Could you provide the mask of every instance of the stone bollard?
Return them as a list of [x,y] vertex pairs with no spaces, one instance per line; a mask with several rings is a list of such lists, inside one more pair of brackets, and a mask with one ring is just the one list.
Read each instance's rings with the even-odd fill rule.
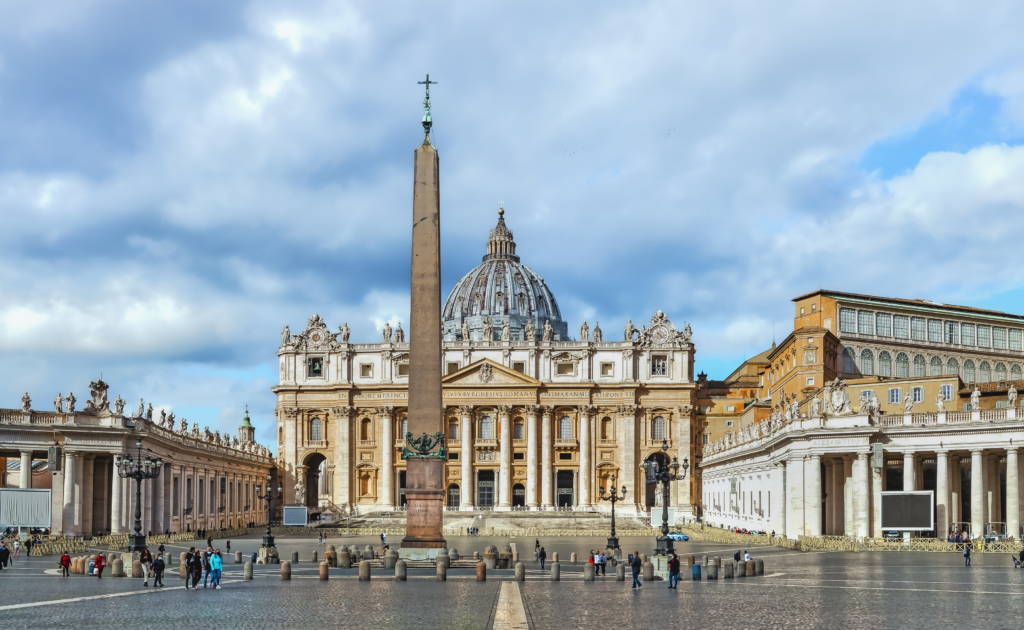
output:
[[641,555],[640,553],[640,562],[647,562],[647,555],[646,553],[642,553]]
[[338,560],[338,565],[340,568],[347,569],[351,568],[352,564],[352,558],[351,554],[347,551],[343,550],[339,555]]
[[[451,558],[447,553],[439,553],[434,560],[437,565],[444,565],[446,569],[450,567],[451,563]],[[442,552],[446,550],[442,549]]]
[[515,580],[520,582],[525,581],[525,565],[521,562],[517,562],[515,565]]
[[370,562],[371,561],[366,560],[359,562],[359,581],[370,581],[371,577]]
[[555,582],[560,581],[560,564],[557,560],[551,563],[551,581]]
[[336,552],[336,548],[335,545],[328,545],[326,549],[327,552]]
[[458,549],[452,548],[448,553],[450,560],[454,561],[459,559],[459,554],[457,550]]
[[553,551],[551,555],[551,561],[554,562],[559,562],[559,555],[557,551]]
[[329,574],[328,563],[325,561],[319,563],[319,579],[322,581],[327,581],[329,578]]
[[626,576],[625,570],[626,568],[624,563],[620,563],[615,566],[616,581],[625,581],[625,574]]
[[538,562],[539,560],[539,555],[538,551],[534,551],[532,557],[532,561],[534,562]]
[[476,566],[476,581],[481,582],[486,580],[487,567],[485,562],[478,562]]
[[238,564],[242,563],[242,552],[240,551],[236,551],[235,556],[235,563]]
[[716,564],[712,563],[708,565],[707,572],[707,578],[710,580],[718,580],[718,571],[719,567]]
[[511,561],[511,552],[501,552],[498,557],[497,567],[501,569],[508,569],[512,568]]
[[318,553],[315,549],[312,553],[312,557],[311,560],[313,563],[317,563],[318,559]]
[[112,577],[125,577],[124,572],[123,566],[123,562],[121,559],[117,559],[112,562],[111,571]]
[[702,559],[702,564],[703,566],[707,566],[709,562],[709,559],[707,555],[704,555]]
[[569,560],[571,564],[575,564],[577,561],[577,554],[573,551],[570,555],[570,560]]
[[745,576],[754,576],[756,573],[756,564],[754,560],[750,560],[745,563]]
[[717,567],[721,568],[722,564],[721,563],[721,557],[717,556],[716,555],[713,559],[714,563]]
[[184,562],[181,562],[179,566],[179,579],[186,579],[187,577],[187,568]]
[[654,565],[649,561],[645,561],[642,565],[642,579],[644,582],[653,581],[654,577]]
[[298,563],[299,561],[299,552],[295,551],[294,550],[291,554],[291,562],[294,563]]
[[700,581],[702,578],[701,574],[702,568],[700,564],[694,564],[692,567],[692,581]]
[[514,563],[518,563],[520,558],[519,557],[519,553],[520,552],[516,551],[512,553],[512,562]]
[[247,561],[244,565],[243,570],[243,581],[251,581],[253,578],[253,564],[251,561]]
[[764,575],[764,566],[763,559],[758,558],[754,560],[756,567],[756,575]]
[[734,579],[734,566],[732,561],[727,560],[723,563],[722,567],[722,579]]
[[374,559],[374,553],[372,545],[365,545],[362,555],[363,559],[371,560]]
[[695,565],[695,557],[693,554],[689,554],[688,556],[687,554],[687,564],[691,566]]
[[281,580],[291,580],[291,562],[287,561],[281,562]]
[[407,581],[407,566],[404,560],[398,559],[394,566],[395,570],[395,581]]
[[474,551],[473,554],[473,559],[479,560],[480,558],[480,552],[476,551]]
[[131,577],[136,578],[142,578],[144,574],[142,563],[138,560],[134,560],[131,565],[132,570],[131,573]]
[[489,552],[485,552],[483,555],[483,563],[487,569],[492,569],[492,570],[497,568],[497,554]]
[[589,562],[584,565],[583,575],[583,579],[586,583],[588,581],[593,582],[595,579],[595,565]]
[[382,560],[383,564],[383,568],[387,569],[391,569],[395,568],[399,560],[397,552],[394,550],[389,550],[384,556]]
[[447,570],[448,566],[446,562],[439,562],[436,566],[436,581],[446,581]]

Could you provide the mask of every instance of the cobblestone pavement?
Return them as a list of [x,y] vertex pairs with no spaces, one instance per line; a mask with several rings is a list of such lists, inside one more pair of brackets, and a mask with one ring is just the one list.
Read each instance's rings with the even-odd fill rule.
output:
[[[669,591],[663,581],[648,582],[639,592],[614,579],[614,571],[592,583],[582,582],[582,564],[562,563],[562,582],[550,583],[548,573],[531,561],[533,540],[482,537],[453,539],[449,545],[468,555],[488,544],[515,542],[527,564],[527,581],[520,590],[532,630],[590,628],[620,623],[632,628],[888,628],[1020,627],[1024,604],[1024,571],[1014,569],[1007,555],[976,554],[969,569],[960,555],[932,553],[805,553],[779,548],[750,548],[750,553],[765,560],[765,577],[693,582],[687,574],[677,590]],[[242,582],[240,566],[227,559],[223,590],[185,591],[175,565],[168,573],[164,590],[143,587],[139,579],[75,576],[65,579],[55,574],[56,557],[18,558],[12,569],[0,572],[0,628],[86,628],[97,627],[142,628],[170,624],[192,627],[198,623],[216,628],[395,628],[494,629],[500,583],[511,579],[512,571],[490,571],[487,583],[477,583],[471,570],[450,570],[448,583],[435,582],[433,570],[410,570],[408,583],[395,582],[390,571],[376,570],[372,582],[359,583],[356,570],[332,570],[330,582],[320,582],[309,552],[318,547],[315,538],[283,537],[278,542],[284,558],[298,550],[302,561],[293,566],[292,581],[280,581],[279,566],[256,566],[254,581]],[[573,550],[581,553],[601,545],[604,539],[541,539],[548,551],[558,550],[565,560]],[[730,558],[735,550],[714,543],[678,543],[679,552]],[[259,547],[259,538],[233,540],[232,549],[250,553]],[[654,541],[623,539],[628,550],[648,551]],[[330,544],[373,544],[379,550],[380,539],[331,539]],[[175,556],[189,544],[168,546]]]

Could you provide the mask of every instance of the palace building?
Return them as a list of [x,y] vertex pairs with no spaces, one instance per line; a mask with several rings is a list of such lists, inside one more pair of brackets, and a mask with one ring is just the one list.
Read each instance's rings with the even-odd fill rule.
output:
[[[663,499],[653,483],[647,483],[642,465],[646,459],[694,461],[699,426],[694,422],[696,387],[693,376],[694,348],[689,325],[679,331],[660,310],[639,330],[627,322],[622,339],[606,341],[599,325],[581,324],[579,340],[571,340],[554,295],[541,277],[521,262],[501,209],[496,228],[491,231],[482,263],[457,282],[443,308],[443,395],[448,459],[445,472],[448,510],[605,510],[611,506],[599,500],[599,489],[626,486],[628,498],[615,509],[643,514]],[[285,328],[278,353],[280,374],[277,386],[278,466],[285,492],[285,504],[305,504],[314,512],[334,514],[399,509],[405,504],[406,466],[401,455],[407,431],[409,346],[400,324],[393,330],[386,324],[379,343],[351,343],[347,324],[332,333],[321,316],[313,315],[299,335]],[[697,493],[692,477],[673,483],[671,503],[681,513],[692,514]]]

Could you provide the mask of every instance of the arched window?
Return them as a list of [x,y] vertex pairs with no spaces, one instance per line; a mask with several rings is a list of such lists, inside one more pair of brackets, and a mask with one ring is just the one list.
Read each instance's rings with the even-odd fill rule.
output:
[[480,423],[480,439],[494,439],[494,424],[492,416],[482,416]]
[[941,358],[937,356],[933,356],[930,361],[929,368],[929,376],[938,376],[942,375],[942,363]]
[[1006,367],[1004,363],[1000,362],[996,364],[995,371],[995,381],[1002,381],[1006,380]]
[[460,500],[460,487],[456,484],[452,484],[448,486],[447,495],[447,506],[450,508],[455,508],[459,506]]
[[513,439],[520,440],[525,438],[524,431],[524,425],[521,419],[517,418],[513,425]]
[[907,354],[901,352],[897,354],[895,364],[896,362],[895,376],[898,378],[907,378],[909,375],[909,358]]
[[878,358],[879,364],[878,375],[888,377],[892,375],[892,362],[890,353],[887,351],[881,351]]
[[361,421],[360,436],[360,440],[368,441],[372,439],[371,434],[371,421],[369,418],[365,418]]
[[963,371],[963,379],[965,383],[970,383],[975,381],[975,365],[973,361],[969,359],[964,362]]
[[946,375],[959,375],[959,364],[956,359],[951,357],[947,360],[946,367]]
[[857,369],[853,351],[852,349],[847,347],[843,349],[842,360],[842,371],[846,373],[856,373]]
[[1012,364],[1010,371],[1010,375],[1012,380],[1020,380],[1022,377],[1022,370],[1020,364]]
[[459,440],[459,427],[457,422],[449,423],[448,438],[450,440]]
[[309,439],[312,441],[319,441],[323,440],[323,426],[321,418],[313,418],[310,423],[310,435]]
[[559,439],[566,440],[572,439],[572,427],[571,420],[568,416],[564,416],[559,419]]
[[919,355],[915,355],[913,363],[914,363],[913,373],[914,377],[924,377],[926,373],[926,363],[923,355],[917,354]]
[[865,349],[861,353],[860,359],[861,367],[861,373],[865,375],[874,375],[874,356],[871,350]]
[[398,438],[404,440],[408,432],[408,417],[403,417],[400,424],[400,432]]
[[283,428],[280,428],[279,426],[279,442],[283,442]]
[[986,383],[991,381],[991,368],[990,364],[986,361],[982,361],[979,367],[979,382]]
[[653,423],[653,440],[662,440],[666,439],[665,430],[665,423],[664,419],[660,416],[654,418]]
[[608,417],[604,417],[601,422],[601,440],[608,440],[612,439],[612,420]]

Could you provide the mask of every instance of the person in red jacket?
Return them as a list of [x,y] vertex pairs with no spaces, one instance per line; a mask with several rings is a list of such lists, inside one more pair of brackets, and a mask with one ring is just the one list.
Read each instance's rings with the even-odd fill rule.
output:
[[98,553],[95,561],[94,566],[96,570],[96,574],[98,578],[102,578],[102,571],[105,566],[105,559],[102,553]]
[[62,570],[63,577],[69,577],[69,569],[71,561],[69,554],[65,551],[60,559],[59,564]]

